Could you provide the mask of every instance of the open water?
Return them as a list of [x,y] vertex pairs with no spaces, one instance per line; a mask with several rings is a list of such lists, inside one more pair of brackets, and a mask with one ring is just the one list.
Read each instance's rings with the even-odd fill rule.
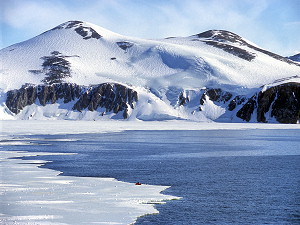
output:
[[[300,130],[213,130],[209,131],[128,131],[115,133],[67,135],[29,136],[38,139],[34,142],[50,145],[11,146],[4,147],[8,150],[18,150],[50,152],[70,152],[79,154],[60,156],[39,156],[34,159],[52,160],[45,167],[61,171],[65,175],[78,176],[113,177],[126,182],[139,182],[148,184],[172,186],[163,193],[182,197],[182,199],[169,201],[165,204],[156,206],[160,213],[156,215],[150,215],[139,218],[136,224],[260,224],[300,224]],[[56,141],[52,139],[72,139],[75,141]]]

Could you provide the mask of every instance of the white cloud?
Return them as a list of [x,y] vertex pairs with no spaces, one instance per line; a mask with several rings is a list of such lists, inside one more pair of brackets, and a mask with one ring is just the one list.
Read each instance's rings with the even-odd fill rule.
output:
[[62,5],[58,3],[59,5],[48,4],[47,2],[41,3],[43,4],[33,1],[26,1],[20,2],[17,4],[13,4],[6,8],[4,15],[4,21],[11,26],[15,28],[21,28],[25,27],[30,29],[30,27],[34,28],[38,28],[42,27],[43,28],[50,23],[56,22],[60,18],[56,15],[64,15],[69,14],[68,10]]
[[[291,39],[282,40],[278,35],[282,30],[289,31],[293,28],[299,27],[299,22],[290,22],[285,24],[285,29],[278,26],[273,27],[266,23],[265,18],[268,14],[268,8],[277,0],[261,0],[257,1],[249,0],[167,0],[152,0],[150,1],[144,0],[43,0],[6,0],[3,6],[4,10],[2,18],[2,22],[16,31],[22,32],[26,31],[24,39],[29,38],[68,20],[82,20],[91,22],[121,34],[146,38],[161,38],[171,36],[186,36],[202,32],[209,29],[225,29],[236,33],[258,44],[265,48],[269,48],[278,52],[286,50],[286,45],[281,42],[285,41],[287,42]],[[276,18],[270,18],[274,20],[276,24]]]

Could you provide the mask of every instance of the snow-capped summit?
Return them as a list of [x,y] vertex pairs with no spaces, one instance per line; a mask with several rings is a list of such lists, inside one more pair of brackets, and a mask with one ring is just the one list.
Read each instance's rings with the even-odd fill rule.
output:
[[87,22],[79,21],[68,21],[50,30],[70,29],[75,31],[75,32],[83,37],[83,39],[88,39],[92,38],[99,39],[102,37],[109,38],[109,37],[113,37],[122,36],[118,34],[101,27]]
[[[110,31],[106,29],[90,23],[79,21],[68,21],[31,39],[0,50],[2,65],[0,89],[2,93],[2,101],[3,115],[11,114],[16,118],[45,118],[45,109],[51,118],[84,119],[97,119],[106,117],[113,118],[120,112],[125,118],[150,119],[169,119],[176,118],[198,120],[215,120],[223,118],[223,120],[235,120],[237,111],[242,107],[244,103],[228,114],[227,105],[237,96],[243,95],[245,100],[261,87],[279,80],[299,82],[300,67],[298,63],[260,48],[249,41],[231,32],[222,30],[211,30],[187,37],[175,37],[163,39],[149,40],[125,36]],[[52,94],[67,93],[59,90],[64,87],[71,89],[69,84],[76,84],[81,92],[71,98],[59,97],[51,98]],[[207,90],[223,90],[218,94],[230,93],[222,103],[213,100],[212,93]],[[82,105],[75,107],[75,103],[69,108],[60,103],[58,99],[68,99],[68,104],[72,101],[80,101]],[[28,92],[28,87],[32,87],[37,97],[33,96],[29,102],[24,96],[24,91]],[[133,102],[127,102],[132,96],[124,93],[138,93]],[[12,89],[22,90],[23,96],[19,91],[11,92]],[[5,99],[8,91],[9,101]],[[110,103],[103,99],[111,99]],[[119,95],[119,100],[113,99]],[[92,102],[93,97],[98,101]]]
[[236,43],[242,45],[249,45],[248,41],[244,39],[238,35],[234,33],[224,30],[210,30],[203,32],[193,36],[195,37],[196,35],[199,39],[200,38],[217,41],[220,42],[225,42]]

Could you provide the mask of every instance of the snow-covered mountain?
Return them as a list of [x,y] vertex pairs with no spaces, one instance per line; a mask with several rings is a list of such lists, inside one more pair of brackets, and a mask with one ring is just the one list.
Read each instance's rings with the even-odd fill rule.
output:
[[[90,120],[117,119],[161,120],[168,119],[183,119],[201,121],[234,121],[298,123],[299,119],[300,81],[300,67],[299,63],[260,48],[249,41],[231,32],[220,30],[211,30],[187,37],[171,37],[164,39],[148,40],[124,36],[92,24],[80,21],[69,21],[31,39],[0,50],[1,64],[1,119],[86,119]],[[291,92],[287,101],[285,94]]]

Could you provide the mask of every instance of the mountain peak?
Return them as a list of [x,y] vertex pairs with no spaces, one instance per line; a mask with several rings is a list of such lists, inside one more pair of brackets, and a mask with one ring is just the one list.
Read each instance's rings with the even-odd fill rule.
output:
[[68,21],[63,23],[59,25],[54,28],[53,29],[53,30],[58,29],[64,29],[62,28],[68,29],[79,26],[80,25],[82,25],[86,22],[75,20],[70,20],[72,21]]
[[0,50],[1,66],[0,74],[2,79],[0,83],[0,116],[5,118],[12,114],[14,118],[27,119],[47,119],[51,118],[66,119],[94,119],[99,120],[127,118],[144,120],[189,119],[198,121],[222,120],[271,122],[276,120],[280,122],[297,122],[299,118],[299,84],[300,64],[257,47],[241,37],[231,32],[223,30],[210,30],[193,36],[167,39],[148,40],[120,35],[88,22],[73,20],[64,23],[36,37]]
[[209,39],[215,41],[222,42],[226,42],[237,43],[241,45],[249,45],[249,43],[244,39],[240,36],[232,32],[231,32],[224,30],[210,30],[194,35],[198,37],[198,38],[202,38]]
[[52,29],[52,30],[69,29],[73,29],[75,30],[77,34],[81,35],[83,38],[84,39],[89,39],[91,38],[100,39],[102,36],[90,26],[89,25],[88,23],[82,21],[78,21],[74,20],[76,21],[69,21],[62,24]]
[[61,30],[74,30],[78,35],[82,36],[84,40],[91,39],[109,38],[124,37],[121,35],[104,28],[97,25],[91,23],[78,20],[72,20],[61,24],[57,26],[50,30],[50,31]]

